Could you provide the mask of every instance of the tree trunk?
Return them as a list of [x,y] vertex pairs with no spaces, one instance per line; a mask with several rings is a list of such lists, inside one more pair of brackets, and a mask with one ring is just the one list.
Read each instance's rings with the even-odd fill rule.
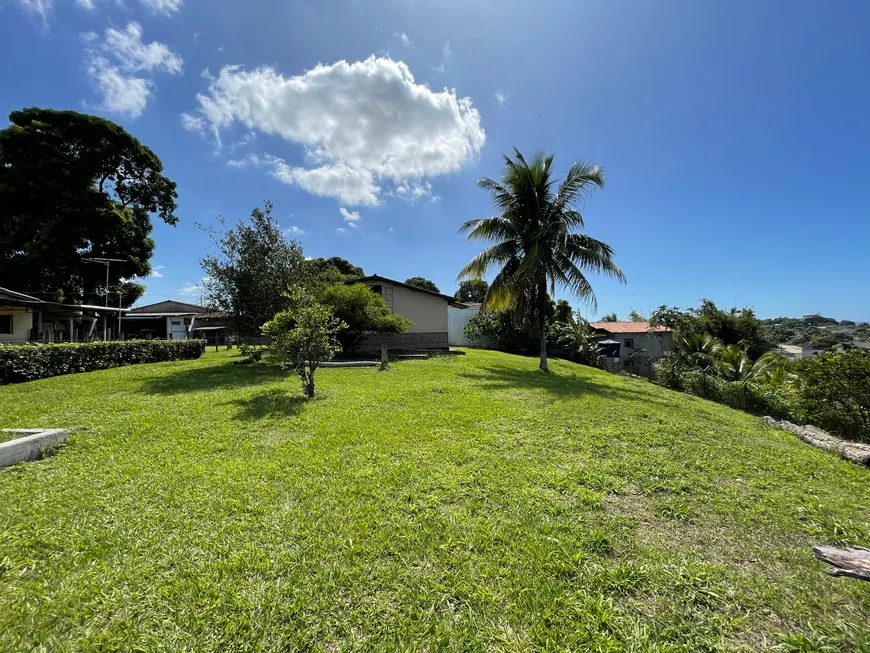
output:
[[540,369],[545,372],[549,372],[547,357],[547,344],[546,340],[547,334],[546,309],[547,303],[546,283],[545,281],[540,284],[539,291],[539,311],[540,335]]
[[307,374],[307,378],[305,392],[307,397],[312,398],[315,396],[315,385],[314,380],[315,368],[311,366]]

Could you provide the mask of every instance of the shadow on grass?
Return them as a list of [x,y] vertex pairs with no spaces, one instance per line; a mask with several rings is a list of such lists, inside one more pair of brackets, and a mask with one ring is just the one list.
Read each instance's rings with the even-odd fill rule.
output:
[[275,366],[263,364],[236,365],[229,363],[221,365],[178,370],[162,374],[157,374],[144,378],[139,391],[148,394],[180,394],[192,392],[238,388],[267,383],[287,379],[291,374]]
[[480,368],[479,372],[462,374],[465,378],[480,382],[484,386],[494,389],[542,389],[561,398],[574,398],[592,394],[604,397],[613,397],[635,401],[665,405],[672,405],[640,387],[629,389],[600,384],[579,377],[575,374],[561,374],[554,372],[545,373],[538,370],[522,370],[505,367],[489,366],[491,367]]
[[307,402],[311,401],[300,393],[292,394],[287,390],[278,388],[273,388],[250,397],[233,400],[227,403],[241,408],[232,419],[247,421],[273,417],[286,417],[293,416],[299,413]]

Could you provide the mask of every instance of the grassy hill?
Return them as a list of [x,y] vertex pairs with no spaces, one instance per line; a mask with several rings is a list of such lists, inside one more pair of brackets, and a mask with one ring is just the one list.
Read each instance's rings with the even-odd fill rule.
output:
[[321,370],[316,400],[303,401],[296,377],[264,365],[234,366],[227,351],[197,361],[135,366],[0,388],[0,427],[79,426],[69,444],[45,459],[0,472],[0,650],[96,650],[507,650],[694,651],[717,650],[870,650],[870,583],[827,577],[810,553],[810,543],[870,543],[870,472],[812,448],[746,414],[635,380],[555,360],[550,376],[535,371],[537,360],[474,350],[463,357],[396,363],[388,373],[366,368]]

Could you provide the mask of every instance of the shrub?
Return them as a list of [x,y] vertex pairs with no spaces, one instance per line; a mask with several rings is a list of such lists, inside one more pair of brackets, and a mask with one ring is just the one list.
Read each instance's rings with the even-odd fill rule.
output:
[[102,341],[83,343],[0,345],[0,384],[22,382],[74,373],[92,371],[127,365],[177,360],[189,360],[198,358],[204,353],[206,344],[204,340],[181,340],[175,341],[153,340],[133,340],[129,341]]
[[374,292],[364,284],[359,283],[350,285],[340,284],[330,286],[322,290],[317,299],[323,304],[329,307],[336,318],[345,323],[346,327],[338,333],[338,340],[343,351],[352,352],[358,349],[365,333],[370,332],[392,335],[403,333],[412,326],[412,322],[390,311],[380,294]]
[[816,358],[802,360],[797,365],[799,380],[797,392],[797,404],[800,418],[825,429],[851,439],[870,441],[870,355],[858,349],[853,349],[845,351],[826,352]]

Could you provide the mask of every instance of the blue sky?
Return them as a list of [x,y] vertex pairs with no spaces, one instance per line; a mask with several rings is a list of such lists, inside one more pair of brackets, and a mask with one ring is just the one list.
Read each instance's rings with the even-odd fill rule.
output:
[[170,0],[5,0],[0,3],[0,113],[31,105],[89,111],[116,120],[156,152],[179,187],[179,226],[155,225],[155,275],[147,279],[146,303],[167,298],[195,301],[202,272],[197,261],[212,249],[195,222],[211,227],[219,213],[233,222],[269,198],[280,222],[311,256],[343,256],[371,273],[397,278],[428,276],[445,292],[455,291],[457,271],[481,248],[456,233],[463,220],[491,214],[488,198],[473,180],[500,175],[502,151],[554,151],[560,172],[576,157],[604,164],[608,183],[589,198],[583,210],[589,233],[613,245],[628,285],[592,277],[601,313],[668,305],[687,307],[707,297],[722,305],[753,306],[762,317],[820,312],[843,319],[870,319],[868,152],[870,104],[870,5],[859,2],[597,2],[425,1],[420,0],[261,2]]

